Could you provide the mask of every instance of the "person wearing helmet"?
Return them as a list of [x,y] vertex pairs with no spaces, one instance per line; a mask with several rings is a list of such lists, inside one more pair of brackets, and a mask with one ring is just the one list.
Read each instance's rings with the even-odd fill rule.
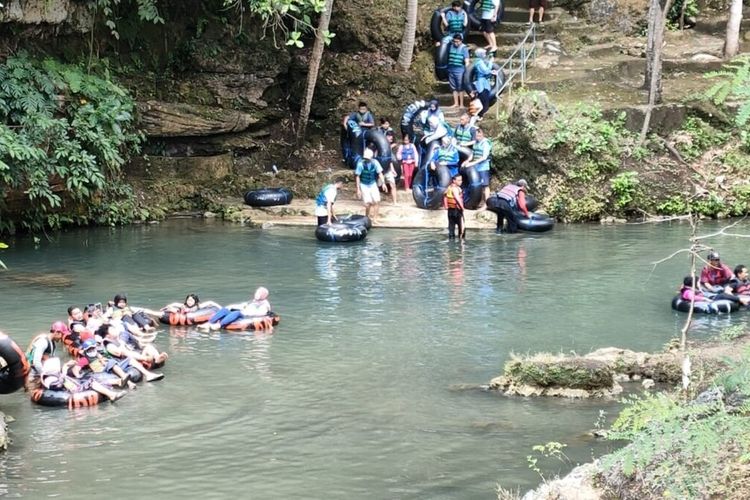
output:
[[733,276],[731,269],[726,265],[721,262],[719,253],[715,251],[711,251],[707,256],[707,265],[702,269],[700,277],[700,285],[704,291],[715,293],[721,293]]
[[31,368],[27,382],[27,387],[30,391],[37,387],[40,381],[44,361],[55,356],[56,343],[61,342],[64,335],[68,335],[70,331],[67,325],[61,321],[55,321],[51,326],[49,333],[43,333],[34,337],[30,343],[26,351],[26,356]]
[[385,187],[383,169],[379,161],[375,159],[373,151],[369,148],[365,148],[362,158],[357,163],[355,171],[356,193],[357,197],[361,199],[365,205],[366,215],[374,224],[377,218],[380,200],[379,186]]

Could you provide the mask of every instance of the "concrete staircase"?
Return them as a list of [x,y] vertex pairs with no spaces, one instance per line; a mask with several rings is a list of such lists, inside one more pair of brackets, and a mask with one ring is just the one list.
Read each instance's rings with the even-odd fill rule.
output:
[[[498,49],[494,60],[501,64],[514,52],[528,31],[529,25],[527,24],[529,15],[528,0],[505,0],[505,9],[503,17],[496,29],[496,37]],[[436,81],[433,87],[433,95],[439,101],[447,122],[453,125],[458,123],[460,114],[465,111],[454,108],[447,108],[453,104],[453,97],[447,82]],[[553,8],[545,10],[544,21],[544,26],[538,26],[537,33],[537,40],[543,40],[547,38],[546,27],[557,23],[564,10]],[[465,42],[473,55],[474,49],[486,46],[486,41],[480,31],[471,31]]]

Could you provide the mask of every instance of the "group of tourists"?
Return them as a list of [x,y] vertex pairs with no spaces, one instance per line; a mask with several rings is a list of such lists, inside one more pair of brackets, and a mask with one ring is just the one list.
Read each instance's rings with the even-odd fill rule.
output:
[[[47,333],[39,334],[32,339],[25,353],[30,367],[26,385],[33,401],[45,404],[43,400],[53,394],[65,394],[72,402],[77,395],[93,393],[114,402],[127,394],[127,389],[135,389],[135,381],[153,382],[164,378],[164,374],[153,370],[164,366],[169,356],[154,345],[156,318],[166,323],[175,324],[167,319],[175,315],[190,318],[190,322],[178,324],[195,324],[208,330],[214,330],[245,321],[251,330],[259,327],[272,332],[271,306],[268,300],[269,290],[259,286],[249,301],[223,307],[212,301],[201,302],[196,294],[188,294],[182,303],[177,302],[169,304],[157,311],[129,306],[127,296],[118,293],[104,308],[101,303],[91,303],[84,307],[73,305],[68,308],[68,321],[55,321]],[[58,344],[63,345],[68,357],[64,362],[59,355]]]
[[750,306],[750,282],[747,266],[743,264],[737,265],[732,269],[721,261],[719,253],[715,251],[710,251],[706,258],[707,263],[702,269],[697,283],[692,275],[686,276],[679,291],[680,300],[693,303],[699,303],[717,301],[728,301],[743,306]]

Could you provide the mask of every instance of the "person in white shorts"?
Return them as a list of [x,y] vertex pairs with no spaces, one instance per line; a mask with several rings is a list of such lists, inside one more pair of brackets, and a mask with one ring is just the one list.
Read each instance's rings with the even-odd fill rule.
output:
[[374,153],[370,148],[364,148],[363,157],[357,163],[355,171],[357,197],[362,199],[366,208],[366,215],[374,223],[377,217],[380,199],[379,186],[384,186],[383,168],[378,160],[374,159]]

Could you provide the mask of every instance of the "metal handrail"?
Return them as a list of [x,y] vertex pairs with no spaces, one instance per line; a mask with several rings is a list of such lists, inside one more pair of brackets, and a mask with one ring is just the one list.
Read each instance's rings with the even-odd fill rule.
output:
[[[520,73],[521,77],[521,84],[525,83],[528,63],[530,58],[533,62],[536,58],[537,45],[536,30],[536,23],[533,23],[527,31],[524,37],[519,43],[507,59],[500,65],[499,72],[504,72],[508,68],[505,81],[495,96],[496,98],[504,91],[509,88],[516,76]],[[496,120],[499,116],[499,106],[496,109]],[[516,58],[519,63],[515,68],[513,63]],[[526,46],[531,43],[530,49]]]

